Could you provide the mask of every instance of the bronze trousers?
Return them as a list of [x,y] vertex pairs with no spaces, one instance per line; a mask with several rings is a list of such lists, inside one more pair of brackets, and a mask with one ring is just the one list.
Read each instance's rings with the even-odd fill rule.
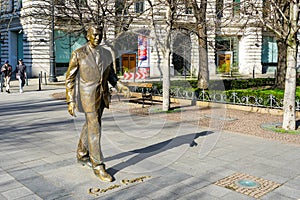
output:
[[89,157],[92,163],[93,167],[97,166],[98,165],[103,164],[103,155],[101,149],[101,120],[104,108],[104,103],[102,102],[98,112],[93,112],[85,113],[85,117],[86,121],[84,125],[83,126],[80,137],[77,150],[77,158],[82,159],[80,158],[85,158]]

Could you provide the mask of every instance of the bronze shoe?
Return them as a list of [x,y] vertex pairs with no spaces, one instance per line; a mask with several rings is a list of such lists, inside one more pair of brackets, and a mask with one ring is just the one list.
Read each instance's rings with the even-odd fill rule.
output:
[[107,173],[105,169],[105,165],[103,164],[99,164],[101,165],[98,165],[94,167],[93,168],[94,174],[102,180],[102,181],[107,182],[112,182],[113,179],[111,175]]
[[81,157],[80,159],[77,155],[77,162],[84,166],[91,167],[92,167],[92,164],[89,157],[87,156]]

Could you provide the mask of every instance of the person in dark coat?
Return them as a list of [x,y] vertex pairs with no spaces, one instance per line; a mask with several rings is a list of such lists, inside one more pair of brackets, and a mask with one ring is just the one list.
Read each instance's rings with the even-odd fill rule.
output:
[[19,89],[20,93],[23,93],[23,87],[24,87],[27,74],[26,73],[26,65],[24,64],[22,59],[19,59],[18,61],[18,65],[16,67],[16,77],[19,81]]
[[2,76],[4,76],[4,80],[6,88],[6,92],[9,93],[10,93],[10,81],[12,74],[12,66],[10,65],[8,60],[6,60],[4,65],[2,66],[1,71],[4,75]]

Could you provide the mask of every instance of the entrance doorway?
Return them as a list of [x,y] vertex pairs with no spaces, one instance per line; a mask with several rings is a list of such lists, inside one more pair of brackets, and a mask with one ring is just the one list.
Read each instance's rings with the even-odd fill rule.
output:
[[13,67],[13,70],[15,70],[15,66],[18,64],[17,61],[20,58],[24,59],[23,58],[23,32],[21,31],[10,31],[9,34],[9,59],[10,63]]
[[135,72],[136,68],[136,54],[123,54],[122,57],[122,70],[123,74],[125,72]]

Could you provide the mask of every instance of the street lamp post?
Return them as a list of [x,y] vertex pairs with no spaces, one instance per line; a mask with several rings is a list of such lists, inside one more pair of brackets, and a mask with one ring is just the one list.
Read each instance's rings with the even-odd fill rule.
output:
[[50,70],[49,81],[52,82],[56,82],[58,81],[56,77],[56,71],[55,54],[55,49],[54,44],[55,46],[54,37],[54,0],[52,0],[51,11],[51,26],[50,43]]

